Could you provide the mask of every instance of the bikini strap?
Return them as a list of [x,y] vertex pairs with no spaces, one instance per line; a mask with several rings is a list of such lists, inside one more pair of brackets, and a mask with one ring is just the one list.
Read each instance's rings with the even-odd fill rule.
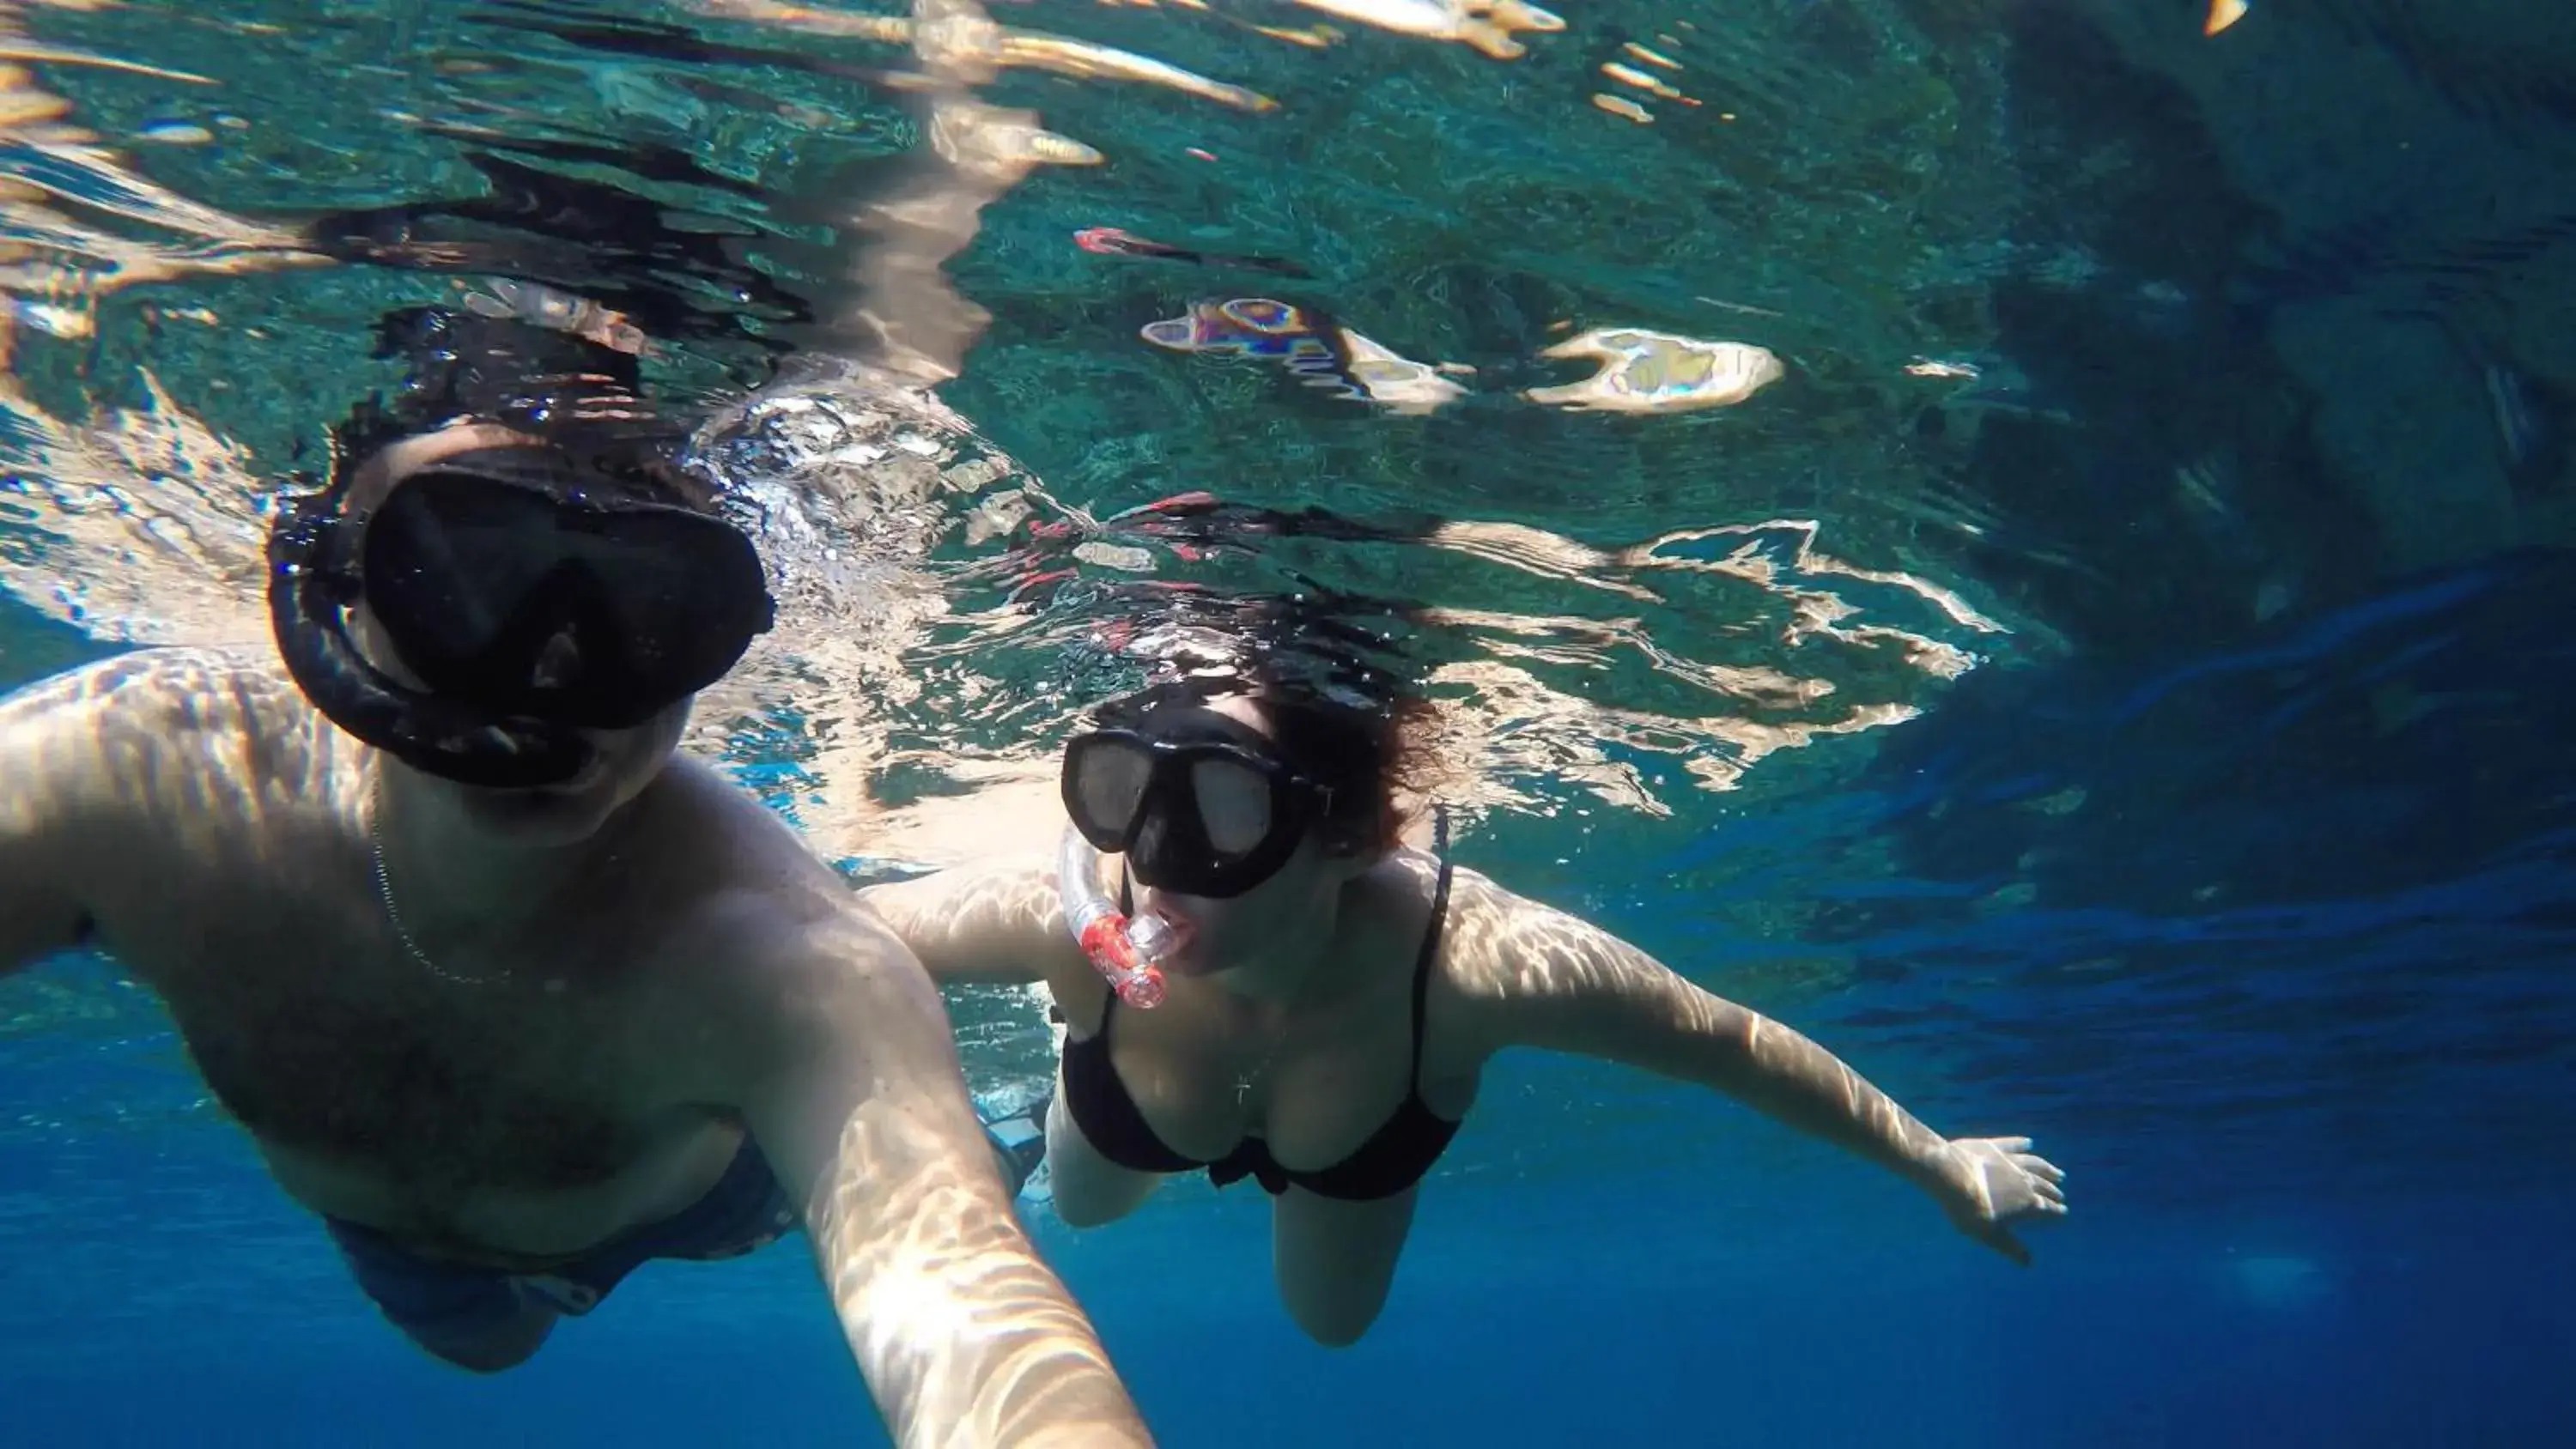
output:
[[1435,848],[1439,866],[1429,923],[1417,960],[1412,993],[1412,1058],[1411,1078],[1417,1097],[1426,1025],[1427,988],[1439,952],[1452,878],[1452,866],[1449,850],[1449,818],[1445,805],[1435,805]]

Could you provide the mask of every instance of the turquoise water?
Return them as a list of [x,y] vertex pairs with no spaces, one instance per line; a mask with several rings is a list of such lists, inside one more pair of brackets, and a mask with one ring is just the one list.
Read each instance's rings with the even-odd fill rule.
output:
[[[1514,59],[1286,4],[1116,9],[1051,1],[992,10],[1061,67],[1073,41],[1187,70],[1196,89],[1013,67],[979,92],[1099,157],[999,184],[944,270],[984,320],[892,293],[954,416],[904,412],[954,487],[880,467],[798,472],[794,651],[763,656],[697,739],[858,871],[942,859],[941,807],[1031,778],[1071,703],[1116,687],[1094,632],[1171,584],[1324,594],[1400,629],[1444,707],[1464,860],[1816,1035],[1946,1131],[2031,1133],[2072,1175],[2076,1211],[2021,1273],[1980,1254],[1905,1189],[1699,1094],[1586,1062],[1508,1058],[1434,1178],[1386,1320],[1354,1351],[1306,1345],[1272,1299],[1260,1201],[1181,1182],[1130,1221],[1080,1235],[1031,1213],[1166,1443],[2389,1444],[2546,1442],[2570,1420],[2570,873],[2576,782],[2564,752],[2572,532],[2568,21],[2497,4],[2419,15],[2368,0],[2267,0],[2213,36],[2200,7],[1869,0],[1573,7]],[[655,384],[719,413],[750,392],[886,401],[810,358],[872,356],[865,258],[924,243],[866,210],[923,176],[907,49],[679,4],[168,6],[0,13],[25,58],[0,154],[11,351],[0,415],[0,684],[138,642],[257,637],[257,510],[395,364],[369,352],[381,316],[421,302],[578,294],[651,340]],[[104,962],[66,959],[0,986],[0,1371],[18,1443],[871,1442],[873,1419],[801,1253],[648,1269],[524,1369],[486,1382],[436,1369],[385,1328],[197,1085],[159,1009]],[[1731,405],[1620,414],[1547,400],[1594,369],[1543,349],[1615,328],[1769,350],[1783,375]],[[1420,365],[1400,394],[1346,397],[1210,320],[1187,352],[1144,329],[1263,298]],[[1015,1101],[1044,1069],[1045,1028],[1026,1000],[969,992],[954,1003],[978,1088]],[[1208,538],[1116,514],[1191,489],[1244,509]],[[1085,251],[1088,227],[1302,270]],[[717,429],[708,451],[749,479],[765,433]]]

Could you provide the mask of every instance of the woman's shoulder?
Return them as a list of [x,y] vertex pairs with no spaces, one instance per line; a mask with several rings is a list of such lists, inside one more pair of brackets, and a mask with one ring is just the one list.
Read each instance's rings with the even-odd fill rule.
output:
[[1528,995],[1546,979],[1561,976],[1570,963],[1594,961],[1611,939],[1601,929],[1581,917],[1513,891],[1480,872],[1462,866],[1453,868],[1443,928],[1440,972],[1457,995],[1491,1002]]
[[1419,901],[1427,929],[1429,911],[1439,911],[1436,974],[1458,992],[1475,996],[1491,986],[1500,942],[1516,930],[1519,918],[1531,904],[1476,869],[1421,853],[1408,852],[1402,866],[1408,878],[1406,893]]

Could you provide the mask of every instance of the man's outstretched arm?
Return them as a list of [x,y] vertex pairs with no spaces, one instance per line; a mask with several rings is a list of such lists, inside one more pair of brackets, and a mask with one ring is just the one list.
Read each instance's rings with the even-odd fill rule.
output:
[[775,1004],[747,1036],[761,1042],[747,1074],[743,1114],[792,1200],[801,1204],[815,1253],[851,1346],[898,1446],[1138,1447],[1152,1442],[1088,1320],[1023,1232],[965,1086],[938,991],[894,936],[842,893],[784,932],[774,917],[765,927],[783,959],[765,963],[758,997]]

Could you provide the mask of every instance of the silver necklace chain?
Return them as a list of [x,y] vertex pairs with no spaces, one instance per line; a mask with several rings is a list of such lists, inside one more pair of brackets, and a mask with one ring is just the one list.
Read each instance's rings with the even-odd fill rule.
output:
[[1248,1073],[1242,1073],[1237,1076],[1235,1096],[1239,1106],[1246,1104],[1255,1079],[1259,1078],[1268,1068],[1277,1051],[1275,1045],[1270,1055]]
[[383,909],[400,943],[413,961],[432,975],[451,984],[477,986],[494,984],[507,980],[510,973],[506,970],[491,976],[472,976],[452,972],[438,965],[416,940],[403,919],[392,888],[381,833],[382,791],[379,786],[372,791],[368,818],[368,831],[371,850],[373,877]]
[[[1236,1073],[1236,1098],[1239,1105],[1245,1104],[1254,1083],[1262,1079],[1275,1062],[1287,1039],[1288,1031],[1283,1027],[1259,1062],[1248,1071]],[[1435,860],[1447,861],[1449,840],[1449,819],[1446,805],[1435,806]],[[1435,917],[1432,929],[1439,930],[1439,915],[1445,911],[1447,900],[1447,883],[1444,875],[1433,905]]]
[[1235,1094],[1239,1106],[1244,1104],[1254,1083],[1262,1078],[1270,1068],[1284,1045],[1288,1034],[1284,1027],[1273,1039],[1267,1052],[1249,1071],[1237,1073]]

